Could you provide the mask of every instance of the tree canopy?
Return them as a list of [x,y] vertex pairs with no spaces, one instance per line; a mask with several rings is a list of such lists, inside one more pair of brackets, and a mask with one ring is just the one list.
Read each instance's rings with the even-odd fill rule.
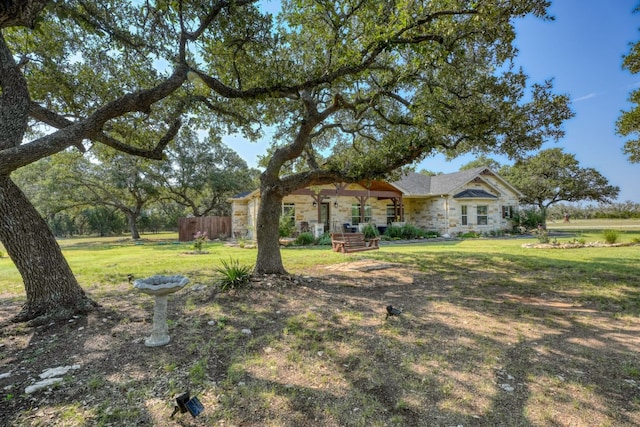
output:
[[[640,163],[640,89],[635,89],[630,93],[629,100],[633,105],[629,110],[622,112],[616,124],[616,129],[619,134],[623,136],[629,136],[633,137],[625,143],[623,150],[628,157],[631,163]],[[624,57],[622,65],[633,74],[640,72],[640,42],[636,42],[631,47],[629,53]],[[636,13],[640,12],[640,5],[635,8]]]
[[[0,11],[0,240],[23,277],[27,299],[22,311],[15,320],[47,319],[89,309],[94,305],[80,287],[45,221],[10,176],[15,170],[73,147],[83,152],[102,146],[121,153],[161,160],[164,150],[179,130],[183,113],[187,112],[191,91],[187,84],[189,45],[196,42],[209,27],[214,34],[226,15],[242,15],[242,8],[256,2],[247,0],[207,2],[130,2],[111,0],[98,2],[26,0],[4,4]],[[234,117],[230,114],[225,124],[232,125]]]
[[[283,197],[301,187],[341,181],[350,182],[385,177],[399,168],[439,152],[451,157],[466,153],[498,152],[515,158],[540,147],[543,141],[562,137],[561,123],[571,115],[566,96],[553,94],[551,81],[530,84],[524,71],[514,66],[514,20],[531,14],[547,20],[548,0],[445,0],[424,2],[415,0],[282,0],[282,12],[275,17],[263,12],[255,0],[201,2],[197,0],[135,2],[121,0],[52,2],[26,0],[21,9],[4,10],[0,18],[0,221],[28,223],[33,233],[19,237],[13,229],[0,226],[0,238],[25,279],[28,317],[51,306],[35,291],[55,286],[41,273],[33,274],[29,257],[44,258],[28,247],[27,240],[41,238],[43,251],[60,253],[58,247],[26,197],[15,187],[9,176],[14,170],[73,146],[82,152],[101,146],[130,155],[159,159],[176,135],[186,114],[201,126],[222,131],[240,131],[249,138],[256,138],[267,125],[276,129],[261,181],[261,200],[257,229],[259,246],[256,272],[285,272],[279,254],[277,226]],[[63,282],[82,295],[62,255],[50,259],[61,267],[56,286]]]
[[278,250],[277,225],[282,198],[298,188],[336,182],[353,182],[386,177],[401,167],[421,160],[436,153],[443,153],[452,158],[464,153],[497,152],[516,158],[540,147],[543,141],[562,137],[561,124],[572,115],[565,96],[553,95],[550,81],[529,85],[524,71],[514,66],[514,20],[530,14],[546,19],[547,1],[444,1],[438,2],[297,0],[283,2],[283,11],[274,25],[268,20],[255,20],[259,25],[236,27],[235,43],[220,41],[203,46],[202,62],[196,72],[200,81],[211,90],[209,98],[225,97],[246,102],[263,113],[255,117],[261,124],[277,128],[261,179],[261,202],[257,220],[258,256],[256,272],[284,273]]
[[207,138],[201,138],[191,129],[184,127],[166,151],[166,161],[156,163],[150,177],[163,191],[162,197],[187,208],[192,216],[227,216],[232,214],[227,199],[243,191],[256,189],[259,171],[248,167],[246,162],[234,151],[224,144],[213,131]]
[[502,165],[497,161],[488,157],[484,153],[475,159],[461,166],[459,170],[468,170],[483,166],[489,167],[491,169],[497,172],[501,169]]
[[543,213],[543,218],[548,207],[559,202],[570,202],[589,201],[607,203],[614,201],[619,192],[619,187],[610,185],[607,179],[593,168],[581,168],[574,155],[565,152],[560,148],[553,148],[541,151],[534,155],[522,159],[511,166],[502,168],[501,173],[506,179],[523,193],[521,203],[537,206]]

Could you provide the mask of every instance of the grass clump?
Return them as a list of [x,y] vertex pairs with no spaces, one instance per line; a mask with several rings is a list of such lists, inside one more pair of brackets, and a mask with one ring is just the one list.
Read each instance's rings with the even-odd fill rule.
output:
[[614,244],[618,242],[620,236],[618,230],[612,229],[608,229],[603,231],[604,239],[607,244]]
[[218,283],[222,291],[239,289],[249,283],[253,266],[241,265],[238,259],[230,259],[229,262],[222,260],[221,261],[222,266],[215,268],[214,271],[220,274],[220,278],[218,279]]

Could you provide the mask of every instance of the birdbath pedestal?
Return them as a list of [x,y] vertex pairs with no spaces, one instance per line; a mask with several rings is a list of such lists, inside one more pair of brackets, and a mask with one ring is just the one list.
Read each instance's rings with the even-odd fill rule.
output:
[[149,278],[134,280],[134,288],[143,293],[154,296],[155,298],[152,335],[145,340],[145,345],[149,347],[155,347],[165,345],[171,340],[168,334],[167,317],[167,305],[168,295],[176,292],[183,288],[189,281],[186,277],[177,275],[175,276],[164,276],[156,275]]

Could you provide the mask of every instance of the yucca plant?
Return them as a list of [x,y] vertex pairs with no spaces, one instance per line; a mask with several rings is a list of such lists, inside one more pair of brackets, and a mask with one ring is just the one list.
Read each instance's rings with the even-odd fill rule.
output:
[[240,264],[238,259],[231,259],[227,262],[221,259],[222,266],[213,269],[222,276],[218,279],[218,283],[222,291],[233,290],[237,289],[245,285],[249,282],[253,268],[253,266],[241,265]]

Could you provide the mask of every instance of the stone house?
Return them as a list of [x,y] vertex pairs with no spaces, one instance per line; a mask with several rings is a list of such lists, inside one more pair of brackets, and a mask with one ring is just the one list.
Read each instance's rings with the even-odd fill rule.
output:
[[[310,187],[299,190],[283,199],[282,216],[290,218],[298,232],[310,231],[317,236],[323,232],[354,231],[368,223],[376,225],[382,233],[389,225],[411,224],[425,230],[438,232],[442,235],[454,235],[473,231],[483,233],[492,231],[512,229],[511,218],[518,207],[521,193],[504,179],[485,166],[454,173],[432,176],[410,173],[393,182],[376,181],[347,184],[343,183]],[[230,199],[232,206],[232,231],[234,236],[253,238],[260,196],[259,189]]]

